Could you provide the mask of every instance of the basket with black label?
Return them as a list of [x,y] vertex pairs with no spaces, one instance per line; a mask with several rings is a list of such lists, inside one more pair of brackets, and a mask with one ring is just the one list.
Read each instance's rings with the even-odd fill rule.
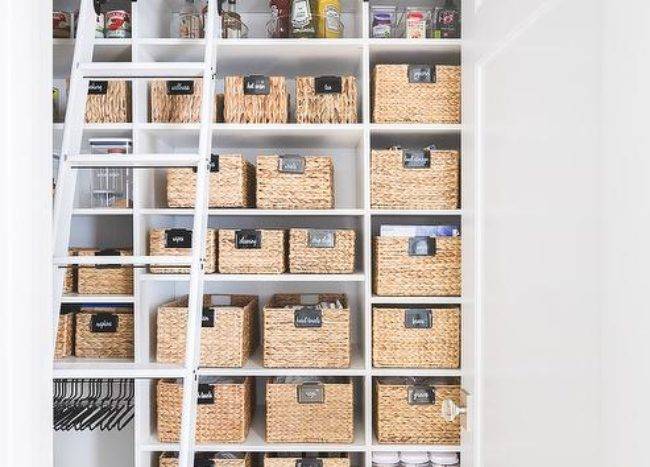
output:
[[76,323],[75,344],[75,356],[83,358],[120,358],[129,359],[134,357],[134,324],[133,309],[124,307],[107,307],[103,306],[93,307],[85,306],[75,314]]
[[[151,256],[188,256],[192,254],[192,230],[180,228],[171,228],[169,229],[151,229],[149,233],[149,248]],[[205,243],[205,254],[204,273],[214,273],[216,269],[217,254],[216,251],[217,231],[213,229],[207,229]],[[149,272],[156,273],[190,273],[190,266],[162,266],[152,265]]]
[[298,454],[288,453],[266,453],[264,456],[264,467],[350,467],[350,461],[348,453],[328,453],[325,455],[321,454],[320,457],[302,457]]
[[150,120],[154,123],[188,123],[200,121],[200,117],[202,96],[202,78],[197,78],[192,80],[153,80],[150,85],[150,98],[151,102],[150,111]]
[[285,78],[278,76],[249,75],[245,76],[225,76],[224,118],[225,123],[287,123],[289,111],[289,97]]
[[219,229],[219,272],[230,274],[280,274],[286,272],[286,232],[282,230]]
[[357,81],[355,76],[324,76],[312,77],[302,76],[296,78],[296,122],[311,124],[350,124],[357,123]]
[[96,81],[98,80],[90,80],[88,84],[88,97],[87,95],[85,118],[87,123],[126,123],[131,122],[131,82],[114,80]]
[[353,273],[355,265],[355,252],[356,232],[351,229],[326,230],[322,229],[290,229],[289,252],[289,269],[291,273],[313,273],[332,274]]
[[[77,267],[77,289],[79,294],[120,294],[129,295],[133,294],[133,269],[131,266],[115,264],[116,265],[109,264],[107,265],[85,265]],[[95,256],[97,257],[130,256],[134,255],[131,249],[77,249],[77,256]]]

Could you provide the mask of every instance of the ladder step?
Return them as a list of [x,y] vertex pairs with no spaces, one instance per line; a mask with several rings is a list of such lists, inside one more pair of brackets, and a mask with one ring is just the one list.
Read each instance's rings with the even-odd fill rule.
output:
[[83,154],[75,156],[68,156],[66,160],[72,168],[107,167],[141,168],[172,167],[196,167],[202,158],[197,154],[132,154],[128,155],[120,154]]
[[115,265],[146,266],[150,265],[163,266],[191,266],[193,257],[189,256],[82,256],[62,257],[54,258],[54,265],[59,266],[66,266],[75,265],[84,266],[107,265]]
[[183,78],[202,77],[204,72],[204,62],[155,62],[135,63],[125,62],[121,63],[111,62],[93,62],[91,63],[80,64],[78,70],[84,78]]

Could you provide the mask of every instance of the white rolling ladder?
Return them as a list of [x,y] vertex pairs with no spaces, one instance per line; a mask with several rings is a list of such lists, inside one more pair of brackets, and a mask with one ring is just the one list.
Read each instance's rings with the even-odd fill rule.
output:
[[[216,74],[212,40],[206,40],[203,62],[169,62],[135,63],[93,62],[95,14],[93,0],[81,0],[77,37],[72,66],[68,102],[55,197],[53,223],[53,349],[56,338],[66,266],[116,265],[129,267],[166,266],[190,266],[190,276],[187,333],[196,337],[186,339],[186,354],[184,367],[182,417],[180,438],[179,467],[193,467],[197,387],[198,383],[196,374],[200,344],[200,322],[203,302],[205,242],[208,218],[208,198],[207,181],[210,163],[212,137],[211,132],[214,110],[213,100]],[[68,254],[73,207],[78,170],[93,167],[155,168],[162,167],[196,167],[196,190],[192,236],[192,255],[183,257],[165,256],[128,256],[72,257]],[[203,77],[200,131],[197,154],[131,154],[101,155],[81,154],[88,84],[89,79],[123,79],[127,80],[159,78],[189,79]],[[216,2],[210,2],[205,27],[205,37],[213,38],[216,16]]]

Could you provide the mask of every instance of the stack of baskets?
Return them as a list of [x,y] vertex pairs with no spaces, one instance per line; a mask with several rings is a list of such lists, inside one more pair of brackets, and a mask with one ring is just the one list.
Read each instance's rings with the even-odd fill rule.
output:
[[87,123],[126,123],[131,121],[131,83],[126,81],[113,81],[89,81],[85,117]]
[[[187,256],[191,255],[192,243],[192,231],[187,229],[172,228],[174,229],[152,229],[149,233],[149,248],[151,256]],[[207,229],[205,244],[206,251],[205,254],[204,273],[212,273],[216,271],[216,265],[217,259],[216,246],[217,231],[213,229]],[[153,273],[189,273],[191,268],[187,266],[173,267],[152,265],[149,270]]]

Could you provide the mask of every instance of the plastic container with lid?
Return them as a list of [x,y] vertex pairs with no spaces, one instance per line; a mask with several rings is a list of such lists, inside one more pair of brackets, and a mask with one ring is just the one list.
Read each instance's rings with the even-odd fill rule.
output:
[[416,452],[406,451],[400,453],[400,462],[403,467],[429,467],[429,456],[427,452]]
[[431,467],[443,467],[441,466],[450,467],[459,467],[459,457],[457,453],[453,452],[429,452],[429,458],[431,462]]
[[372,463],[373,467],[393,467],[399,465],[399,456],[398,452],[372,452]]

